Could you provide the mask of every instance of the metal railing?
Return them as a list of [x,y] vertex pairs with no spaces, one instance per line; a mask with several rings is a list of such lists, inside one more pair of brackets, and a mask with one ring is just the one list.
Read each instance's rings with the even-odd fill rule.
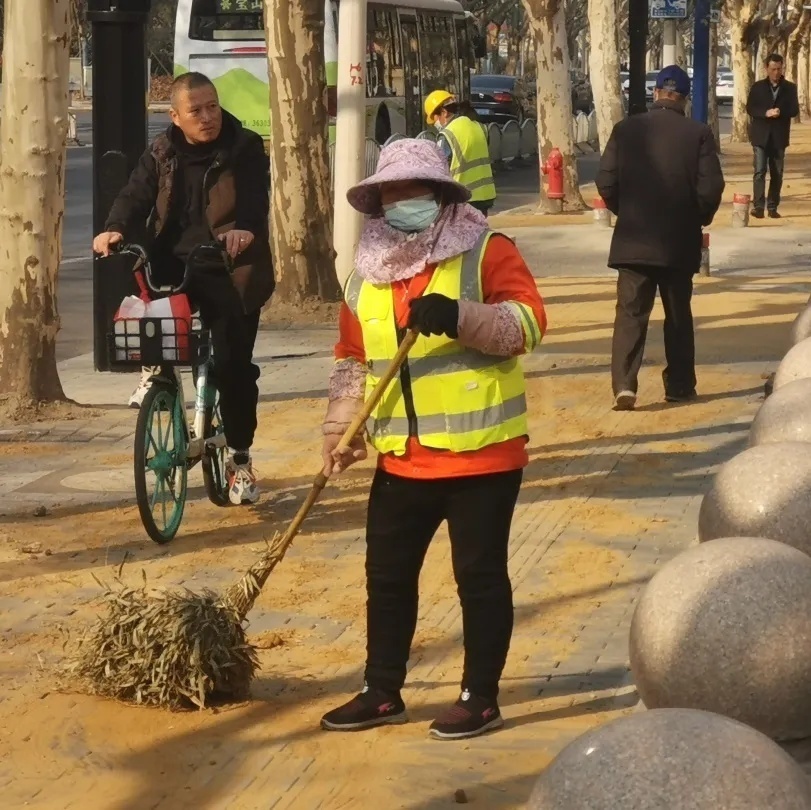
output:
[[[513,120],[501,125],[493,123],[484,125],[487,134],[490,157],[495,169],[507,166],[516,161],[522,162],[536,160],[538,156],[538,139],[537,126],[534,119],[525,119],[521,124]],[[580,151],[586,151],[587,147],[593,150],[597,145],[597,127],[595,111],[587,115],[579,111],[572,119],[572,134],[576,147]],[[367,177],[375,172],[381,147],[373,139],[367,138],[365,148],[365,165]],[[437,141],[437,130],[431,129],[420,132],[416,138]],[[329,149],[331,186],[334,187],[334,143]],[[403,138],[402,134],[394,134],[385,142],[384,146]]]

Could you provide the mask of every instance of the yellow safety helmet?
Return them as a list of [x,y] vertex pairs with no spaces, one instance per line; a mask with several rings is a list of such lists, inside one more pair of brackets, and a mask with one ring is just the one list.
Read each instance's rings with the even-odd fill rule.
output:
[[426,120],[429,125],[432,125],[435,117],[442,106],[450,100],[454,99],[454,96],[446,90],[434,90],[426,98],[424,104],[424,111],[426,116]]

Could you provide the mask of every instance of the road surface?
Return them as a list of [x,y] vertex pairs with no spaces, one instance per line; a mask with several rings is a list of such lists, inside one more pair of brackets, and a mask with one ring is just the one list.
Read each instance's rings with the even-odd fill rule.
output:
[[[59,275],[58,298],[61,326],[57,348],[58,359],[62,360],[92,351],[92,294],[90,248],[92,237],[92,150],[89,146],[92,142],[91,112],[78,112],[77,117],[77,137],[82,146],[69,146],[66,173],[66,203],[63,238],[63,261]],[[497,176],[498,201],[495,212],[533,203],[539,195],[539,177],[537,165],[500,172]],[[599,157],[593,153],[582,156],[578,162],[581,183],[592,182],[596,173]],[[149,122],[149,136],[153,139],[168,123],[167,114],[151,114]],[[721,134],[728,134],[730,127],[729,108],[725,108],[721,124]]]

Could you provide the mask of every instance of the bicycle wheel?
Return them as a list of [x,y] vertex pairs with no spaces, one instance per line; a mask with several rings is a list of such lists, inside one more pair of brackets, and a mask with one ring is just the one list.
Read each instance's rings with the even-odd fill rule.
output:
[[218,394],[215,394],[215,400],[213,405],[206,407],[204,419],[204,437],[207,441],[213,438],[222,437],[220,446],[212,446],[206,445],[202,458],[202,469],[205,488],[209,500],[216,505],[222,507],[230,505],[226,468],[227,454],[227,447],[224,440],[224,430],[219,407]]
[[187,496],[187,462],[188,440],[184,422],[183,403],[179,401],[177,389],[169,384],[153,382],[145,396],[139,411],[135,436],[134,468],[136,498],[143,525],[151,539],[160,544],[168,542],[174,538],[180,526]]

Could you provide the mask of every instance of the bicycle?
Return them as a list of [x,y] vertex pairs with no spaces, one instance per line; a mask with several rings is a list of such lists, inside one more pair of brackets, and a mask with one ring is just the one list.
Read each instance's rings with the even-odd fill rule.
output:
[[[134,470],[136,499],[142,523],[150,538],[161,545],[171,541],[180,528],[187,498],[188,471],[201,462],[206,495],[213,504],[224,507],[229,504],[226,468],[227,448],[215,384],[210,380],[213,361],[211,334],[196,315],[191,321],[167,315],[118,320],[108,339],[117,364],[160,369],[150,379],[150,386],[139,409],[134,438]],[[149,291],[163,296],[180,294],[187,289],[196,260],[204,253],[220,261],[228,272],[232,270],[231,260],[221,243],[213,242],[196,246],[188,257],[182,282],[177,286],[155,284],[146,250],[138,244],[124,244],[115,252],[135,256],[133,274],[143,269],[142,277]],[[181,373],[182,368],[192,368],[196,390],[193,417],[188,416]],[[150,492],[149,477],[154,475],[154,483]]]

